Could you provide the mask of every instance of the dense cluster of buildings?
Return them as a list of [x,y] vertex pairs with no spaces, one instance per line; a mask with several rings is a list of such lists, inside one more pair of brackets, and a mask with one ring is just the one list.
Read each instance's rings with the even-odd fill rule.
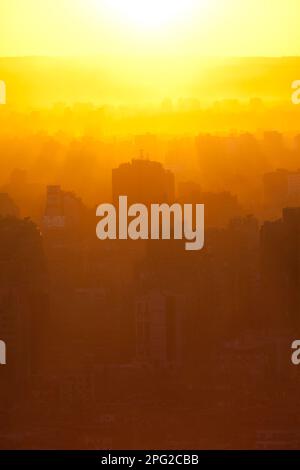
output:
[[[166,448],[268,447],[288,444],[292,447],[300,444],[299,422],[293,412],[300,404],[296,391],[298,379],[290,360],[290,346],[299,328],[300,294],[300,209],[296,207],[284,208],[291,196],[297,206],[297,175],[279,172],[265,177],[266,202],[283,209],[281,219],[260,223],[255,217],[242,215],[237,202],[226,193],[214,202],[231,215],[230,222],[221,226],[207,225],[205,249],[200,252],[185,252],[181,240],[113,240],[99,241],[95,235],[95,211],[87,209],[77,195],[65,191],[59,186],[48,186],[44,212],[39,229],[30,221],[17,220],[17,210],[8,195],[0,195],[0,213],[4,216],[0,221],[0,258],[5,276],[1,276],[0,299],[0,332],[8,347],[8,365],[1,375],[0,434],[6,446],[113,448],[162,447]],[[146,160],[134,160],[113,170],[112,200],[125,193],[131,202],[189,202],[202,196],[197,186],[183,187],[180,194],[176,195],[174,175],[160,164]],[[227,424],[220,430],[220,422]]]

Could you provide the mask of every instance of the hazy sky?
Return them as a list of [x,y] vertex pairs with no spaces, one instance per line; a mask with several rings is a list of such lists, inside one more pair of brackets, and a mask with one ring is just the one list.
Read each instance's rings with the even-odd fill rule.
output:
[[138,55],[145,56],[153,54],[177,54],[186,55],[191,58],[203,56],[263,56],[300,55],[300,0],[150,0],[94,0],[1,0],[0,11],[0,56],[36,55],[105,55],[123,58]]

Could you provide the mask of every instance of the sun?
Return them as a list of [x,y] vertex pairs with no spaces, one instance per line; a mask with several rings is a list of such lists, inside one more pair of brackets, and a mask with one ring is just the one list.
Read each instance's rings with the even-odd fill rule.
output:
[[132,27],[145,30],[154,30],[163,28],[182,21],[187,13],[191,13],[193,9],[197,4],[206,2],[209,0],[104,0],[106,8],[111,11],[111,13],[121,21]]

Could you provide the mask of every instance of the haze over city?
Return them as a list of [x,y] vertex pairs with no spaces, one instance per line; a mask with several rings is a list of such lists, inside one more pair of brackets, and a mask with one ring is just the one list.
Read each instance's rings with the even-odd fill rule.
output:
[[[5,99],[0,106],[0,268],[0,448],[5,449],[300,449],[300,416],[299,379],[291,347],[299,335],[300,287],[299,253],[300,219],[300,107],[292,101],[293,83],[300,78],[299,0],[196,0],[106,0],[1,0],[0,31],[0,80],[5,86]],[[116,217],[111,239],[97,233],[97,207],[108,204],[120,213],[120,200],[139,205],[144,208],[144,233],[152,206],[205,207],[204,246],[201,226],[197,250],[186,250],[184,237],[139,237],[136,229],[132,237],[114,237],[121,219]],[[174,220],[170,218],[168,228],[176,232]]]

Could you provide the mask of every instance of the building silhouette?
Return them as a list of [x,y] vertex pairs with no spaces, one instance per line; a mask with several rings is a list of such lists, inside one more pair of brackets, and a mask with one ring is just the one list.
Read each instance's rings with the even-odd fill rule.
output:
[[19,213],[19,209],[9,195],[10,194],[4,193],[0,193],[0,216],[9,216],[18,217]]
[[60,186],[48,186],[47,189],[46,205],[44,215],[43,223],[46,230],[55,229],[59,229],[78,228],[82,220],[84,212],[84,206],[80,198],[79,198],[72,192],[63,191]]
[[295,326],[299,325],[300,297],[300,208],[285,208],[282,213],[282,218],[272,222],[264,222],[261,232],[261,261],[262,283],[264,290],[264,298],[266,302],[265,310],[271,317],[272,323],[277,322],[278,325]]
[[300,205],[300,170],[294,172],[283,169],[279,169],[275,171],[265,174],[263,183],[264,185],[264,204],[266,212],[268,216],[276,216],[278,217],[284,207],[296,207]]
[[138,159],[133,159],[131,163],[121,164],[117,169],[113,169],[112,174],[112,182],[113,200],[116,205],[118,201],[119,196],[128,196],[128,204],[139,203],[143,203],[147,205],[154,203],[172,203],[175,198],[175,178],[172,172],[165,169],[161,163],[148,160]]

